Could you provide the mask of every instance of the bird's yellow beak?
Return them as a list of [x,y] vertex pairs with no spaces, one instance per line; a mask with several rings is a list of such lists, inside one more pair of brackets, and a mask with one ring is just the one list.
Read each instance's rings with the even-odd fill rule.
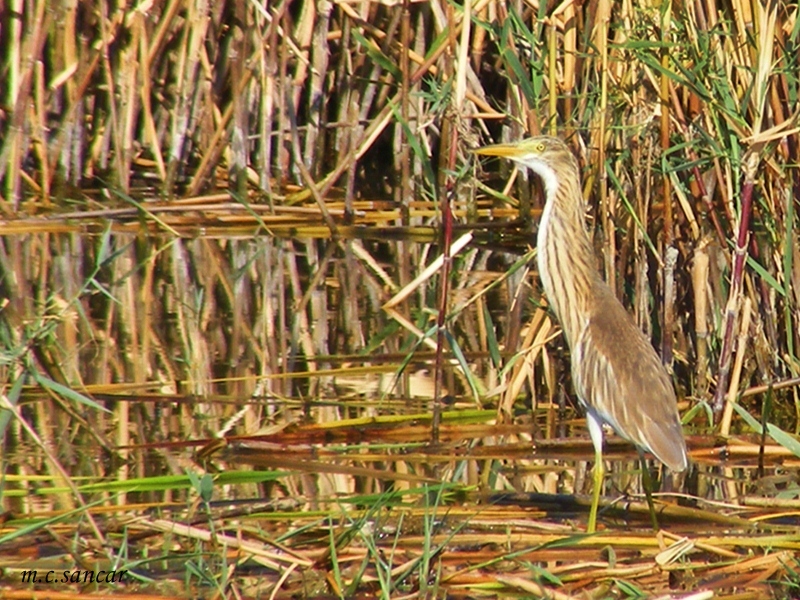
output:
[[508,158],[513,158],[520,155],[520,149],[518,144],[495,144],[493,145],[486,146],[472,150],[472,152],[479,155],[503,157]]

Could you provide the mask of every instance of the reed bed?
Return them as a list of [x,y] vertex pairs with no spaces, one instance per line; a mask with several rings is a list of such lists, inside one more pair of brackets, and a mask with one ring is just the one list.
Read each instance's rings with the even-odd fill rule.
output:
[[[793,597],[800,586],[798,391],[800,264],[797,230],[800,23],[795,3],[675,3],[410,2],[157,0],[138,4],[17,0],[0,7],[3,91],[0,107],[0,266],[1,596],[26,599],[43,593],[228,597],[405,597],[517,595],[527,597]],[[479,164],[469,149],[542,131],[566,138],[582,165],[600,271],[670,365],[693,463],[685,478],[663,474],[659,533],[649,530],[633,448],[613,438],[606,449],[610,464],[598,535],[583,535],[592,451],[569,381],[569,355],[540,293],[531,258],[541,196],[536,184],[496,163]],[[32,583],[23,573],[127,571],[125,582]]]

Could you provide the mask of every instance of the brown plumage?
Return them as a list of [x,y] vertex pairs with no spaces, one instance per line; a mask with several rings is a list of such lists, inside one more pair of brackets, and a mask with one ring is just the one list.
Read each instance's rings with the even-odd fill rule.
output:
[[687,466],[687,451],[676,406],[676,399],[670,379],[650,343],[597,272],[592,246],[585,224],[585,204],[582,194],[578,164],[568,147],[560,139],[540,135],[514,144],[488,146],[477,150],[479,154],[506,157],[536,173],[542,179],[546,197],[537,239],[539,273],[545,293],[561,325],[572,354],[572,375],[577,394],[587,413],[587,423],[596,453],[594,498],[588,529],[594,531],[602,476],[602,423],[608,424],[622,437],[632,442],[641,450],[649,451],[671,469],[682,472]]

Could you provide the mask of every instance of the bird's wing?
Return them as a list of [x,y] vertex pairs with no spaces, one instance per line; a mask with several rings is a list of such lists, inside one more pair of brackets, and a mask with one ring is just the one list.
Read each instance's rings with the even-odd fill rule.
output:
[[671,381],[653,348],[608,287],[598,280],[593,293],[594,297],[593,310],[573,350],[573,377],[578,395],[624,438],[651,452],[672,470],[683,471],[687,464],[686,449]]

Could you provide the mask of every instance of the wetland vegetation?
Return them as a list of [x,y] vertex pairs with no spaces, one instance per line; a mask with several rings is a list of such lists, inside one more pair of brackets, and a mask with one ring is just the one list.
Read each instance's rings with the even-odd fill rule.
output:
[[[800,527],[798,414],[800,265],[797,230],[800,27],[797,5],[785,2],[585,3],[299,0],[106,2],[21,0],[0,7],[3,86],[0,90],[0,495],[0,596],[24,599],[47,593],[245,598],[380,597],[664,597],[697,592],[724,598],[794,597],[800,585]],[[593,450],[569,379],[569,354],[543,299],[535,270],[535,233],[542,198],[537,184],[497,162],[479,162],[470,149],[543,131],[566,139],[581,163],[600,272],[669,364],[693,464],[680,478],[658,471],[660,532],[652,532],[633,447],[611,436],[598,534],[585,535]],[[31,583],[30,572],[125,572],[124,582]]]

